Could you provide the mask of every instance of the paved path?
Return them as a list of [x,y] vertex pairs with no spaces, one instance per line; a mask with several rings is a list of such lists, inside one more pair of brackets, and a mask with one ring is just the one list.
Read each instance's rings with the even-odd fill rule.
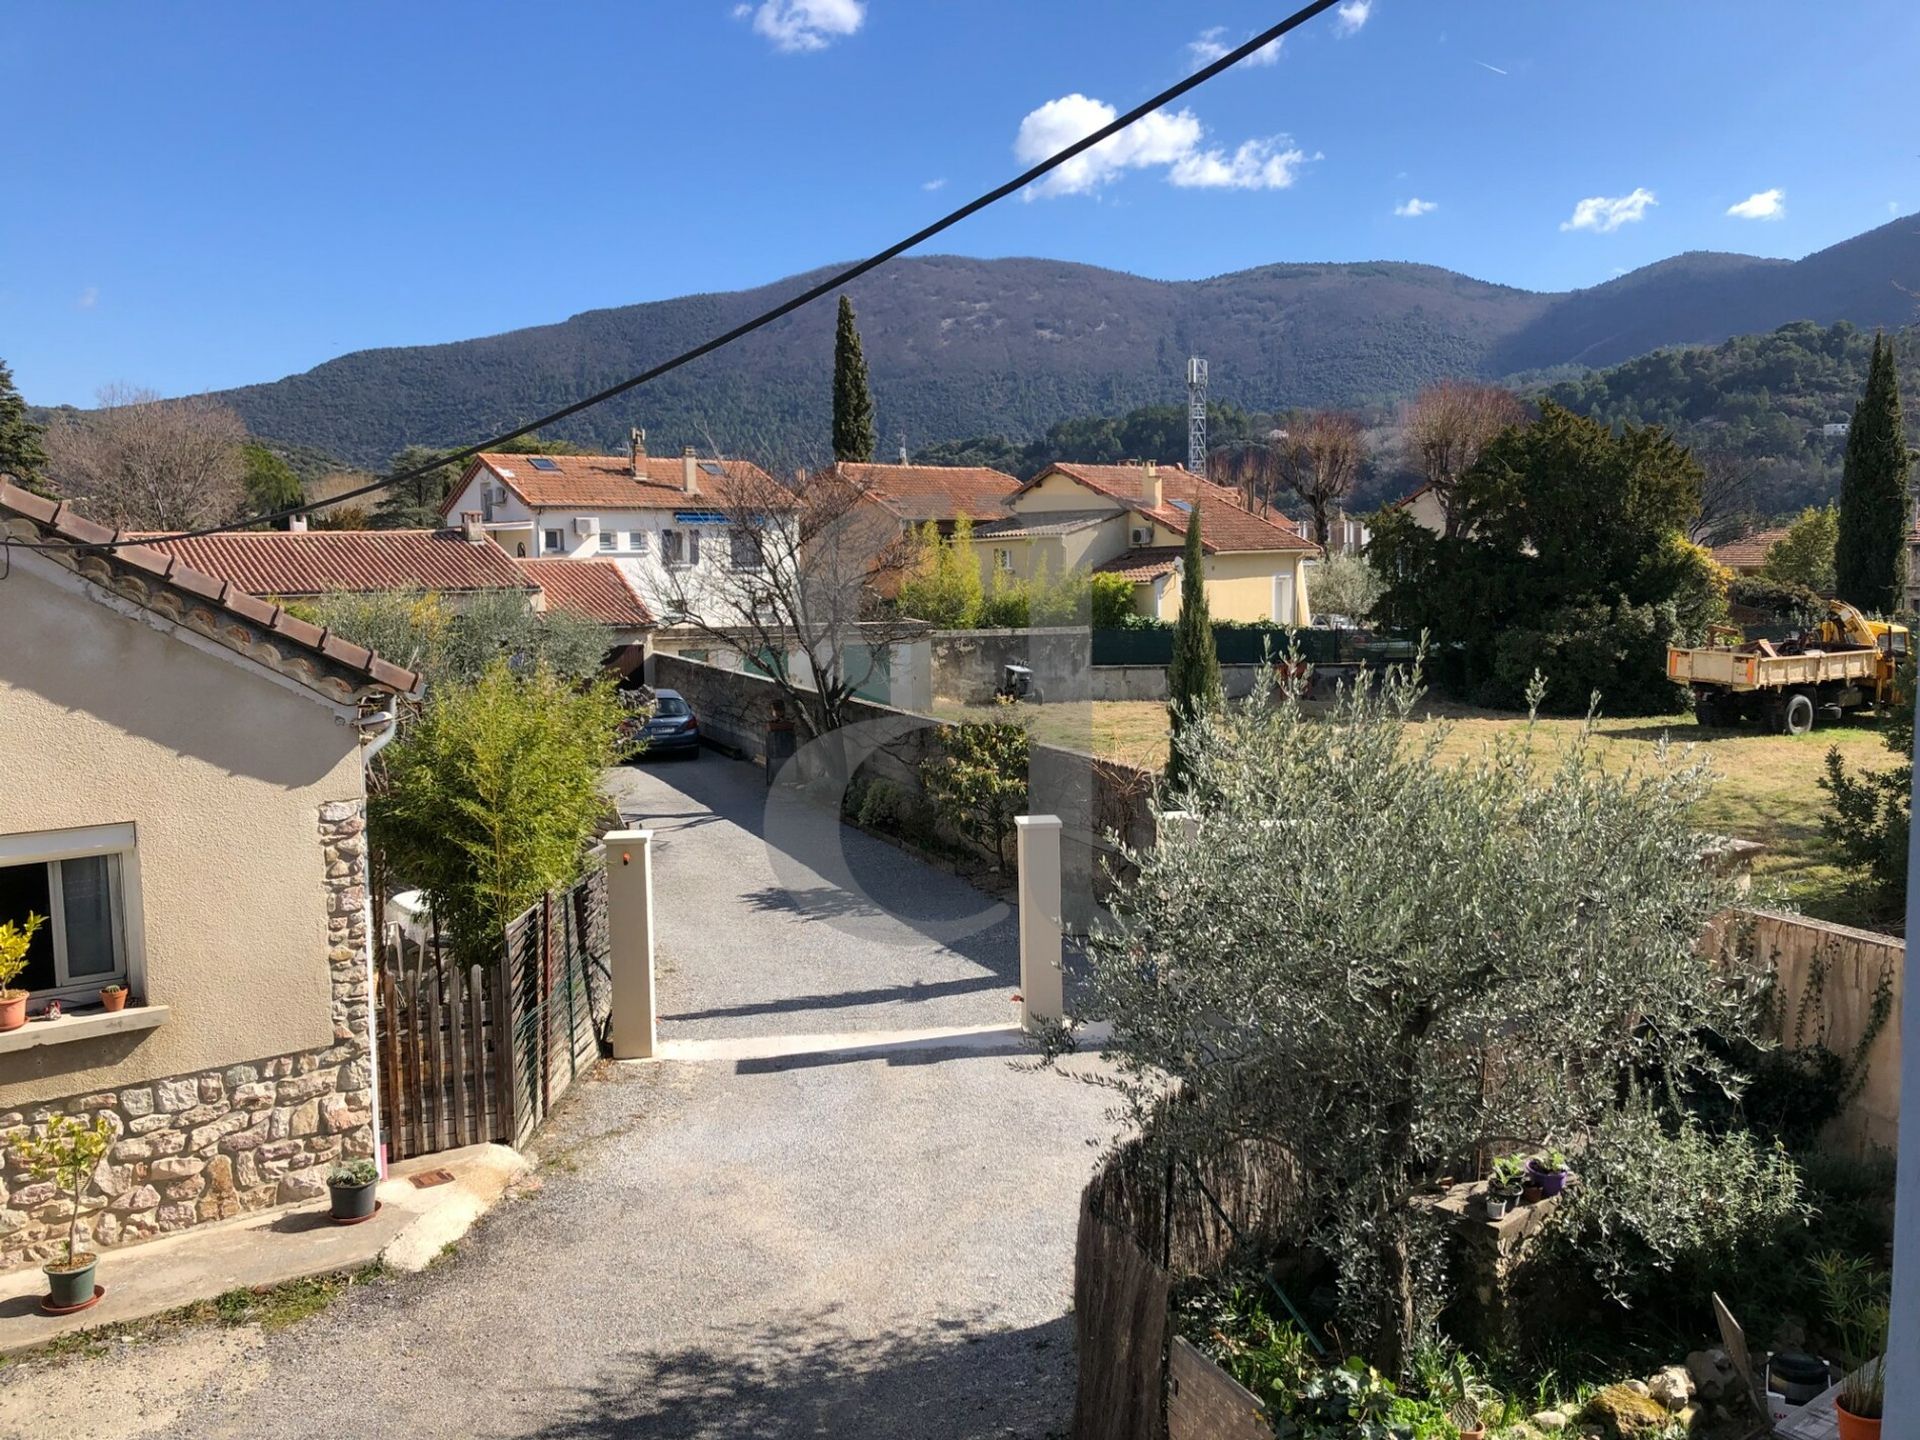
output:
[[[1102,1092],[993,1051],[932,1045],[845,1050],[801,1042],[796,1054],[603,1068],[571,1094],[539,1145],[543,1189],[496,1210],[450,1259],[417,1278],[376,1285],[276,1337],[190,1335],[63,1368],[6,1373],[0,1421],[64,1394],[89,1436],[248,1437],[290,1432],[407,1437],[1038,1437],[1063,1434],[1071,1401],[1070,1275],[1077,1195],[1109,1131]],[[836,861],[816,853],[811,870],[761,844],[758,772],[709,755],[619,776],[622,810],[656,829],[663,1036],[775,1052],[814,1035],[986,1027],[1007,1022],[1016,966],[1012,920],[965,885],[857,832],[843,831],[849,873],[873,903],[826,885]],[[886,916],[875,902],[898,905],[919,927]]]

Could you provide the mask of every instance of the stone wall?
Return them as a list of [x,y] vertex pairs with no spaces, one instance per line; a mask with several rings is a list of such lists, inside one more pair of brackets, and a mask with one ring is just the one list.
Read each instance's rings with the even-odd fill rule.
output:
[[[334,1041],[332,1045],[191,1074],[162,1077],[100,1093],[53,1097],[0,1113],[0,1269],[47,1261],[63,1244],[73,1202],[21,1171],[9,1139],[38,1127],[53,1113],[104,1114],[116,1138],[81,1199],[81,1237],[88,1248],[103,1250],[240,1214],[324,1196],[326,1170],[341,1157],[371,1156],[374,1146],[364,804],[357,800],[326,803],[318,814],[318,838],[326,857],[327,951]],[[169,1024],[192,1024],[192,1015],[176,1012]]]
[[1062,627],[1019,630],[940,631],[931,636],[933,696],[968,704],[989,704],[1007,663],[1027,666],[1048,701],[1088,700],[1091,632],[1083,628]]

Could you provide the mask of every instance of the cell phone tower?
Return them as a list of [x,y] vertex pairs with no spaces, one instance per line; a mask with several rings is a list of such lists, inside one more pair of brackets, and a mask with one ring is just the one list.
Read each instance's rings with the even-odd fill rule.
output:
[[1203,358],[1191,357],[1187,366],[1188,412],[1188,449],[1187,468],[1190,473],[1204,477],[1207,473],[1207,404],[1208,362]]

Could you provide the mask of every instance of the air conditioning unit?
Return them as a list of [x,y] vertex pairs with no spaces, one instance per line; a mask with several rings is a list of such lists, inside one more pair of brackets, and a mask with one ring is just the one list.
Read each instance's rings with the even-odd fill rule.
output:
[[598,516],[577,516],[573,523],[575,533],[584,537],[593,537],[598,535],[600,527]]
[[1133,526],[1130,531],[1130,544],[1137,546],[1151,545],[1154,531],[1152,526]]

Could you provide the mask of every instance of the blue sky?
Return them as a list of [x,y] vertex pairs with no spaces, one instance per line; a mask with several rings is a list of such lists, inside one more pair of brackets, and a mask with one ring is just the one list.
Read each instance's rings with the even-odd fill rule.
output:
[[[274,378],[356,348],[466,338],[647,299],[756,284],[874,249],[1018,170],[1021,156],[1078,134],[1285,12],[1240,0],[653,0],[649,3],[8,4],[0,31],[0,78],[13,142],[0,221],[0,350],[30,401],[84,403],[111,381],[178,393]],[[1009,201],[940,238],[936,251],[1063,258],[1184,279],[1278,261],[1412,259],[1527,288],[1575,288],[1688,248],[1798,256],[1920,208],[1920,142],[1910,117],[1920,9],[1898,0],[1853,0],[1813,12],[1773,0],[1471,0],[1353,0],[1287,40],[1279,54],[1216,79],[1112,153],[1039,195]]]

